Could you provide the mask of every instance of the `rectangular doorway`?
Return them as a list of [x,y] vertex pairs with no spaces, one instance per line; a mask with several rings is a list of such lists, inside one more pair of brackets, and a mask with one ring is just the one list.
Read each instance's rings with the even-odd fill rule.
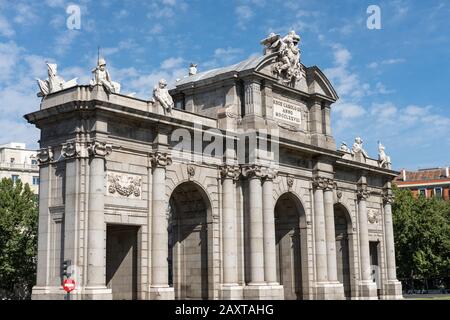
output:
[[107,232],[106,265],[106,283],[108,288],[112,289],[113,300],[133,300],[137,299],[138,278],[138,237],[139,227],[122,225],[107,225]]
[[380,274],[378,257],[379,243],[380,242],[375,242],[373,241],[369,242],[370,248],[370,257],[371,273],[372,281],[376,284],[378,297],[380,297],[381,290],[380,283]]

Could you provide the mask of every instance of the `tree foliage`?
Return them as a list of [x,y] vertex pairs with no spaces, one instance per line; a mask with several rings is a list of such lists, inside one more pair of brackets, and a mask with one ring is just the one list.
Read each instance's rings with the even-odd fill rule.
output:
[[31,289],[34,284],[36,275],[37,234],[38,214],[38,208],[36,196],[31,190],[28,184],[23,185],[19,180],[15,183],[10,179],[5,179],[0,180],[0,298],[17,299],[25,299],[30,297]]
[[407,280],[448,279],[450,274],[450,202],[435,198],[427,199],[422,196],[415,198],[409,190],[401,190],[394,187],[395,200],[393,206],[393,217],[398,278]]

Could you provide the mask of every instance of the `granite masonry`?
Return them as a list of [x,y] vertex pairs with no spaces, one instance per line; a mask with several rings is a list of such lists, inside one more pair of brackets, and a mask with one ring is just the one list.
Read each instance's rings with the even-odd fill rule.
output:
[[396,276],[391,204],[392,200],[391,181],[399,174],[390,169],[390,160],[383,151],[379,159],[371,159],[362,147],[362,138],[357,138],[351,150],[346,145],[337,150],[331,129],[330,110],[339,97],[318,66],[307,67],[300,63],[299,36],[293,31],[284,37],[272,34],[262,41],[265,54],[228,67],[202,72],[193,63],[186,77],[176,82],[175,88],[167,90],[167,81],[161,80],[150,100],[142,100],[119,93],[120,85],[111,81],[102,58],[90,85],[62,85],[56,90],[41,90],[42,102],[39,110],[24,117],[41,130],[39,161],[40,166],[39,227],[37,282],[33,290],[33,299],[64,299],[62,264],[67,261],[69,276],[77,282],[71,299],[401,299],[401,286]]

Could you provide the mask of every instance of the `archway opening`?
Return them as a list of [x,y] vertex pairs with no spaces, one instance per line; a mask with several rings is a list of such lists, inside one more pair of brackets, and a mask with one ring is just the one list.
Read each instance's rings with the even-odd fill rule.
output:
[[169,255],[168,259],[169,265],[169,284],[174,287],[175,293],[175,298],[184,300],[195,299],[208,299],[209,294],[208,289],[208,265],[211,259],[208,256],[208,213],[210,210],[210,203],[203,190],[193,182],[187,182],[178,186],[173,192],[169,202]]
[[337,267],[338,281],[342,283],[344,287],[344,294],[346,299],[351,299],[351,283],[350,260],[350,256],[349,235],[351,232],[351,223],[347,209],[341,204],[336,204],[334,207],[335,229],[336,241],[336,251]]
[[278,281],[284,286],[284,296],[286,300],[297,300],[303,298],[302,281],[302,246],[306,245],[306,232],[301,226],[305,215],[304,208],[295,196],[288,192],[280,197],[275,206],[275,220],[277,264],[277,269]]

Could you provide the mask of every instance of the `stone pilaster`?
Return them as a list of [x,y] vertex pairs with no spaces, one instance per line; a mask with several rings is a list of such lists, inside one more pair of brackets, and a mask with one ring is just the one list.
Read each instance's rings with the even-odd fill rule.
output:
[[156,151],[150,157],[150,161],[153,169],[152,176],[152,209],[151,214],[152,218],[151,233],[151,274],[150,299],[159,300],[169,300],[174,299],[174,288],[169,286],[168,267],[168,218],[167,214],[168,202],[165,191],[166,167],[172,164],[172,158],[166,153]]
[[84,290],[85,299],[112,299],[112,294],[111,290],[106,288],[106,266],[105,255],[106,249],[105,232],[106,228],[104,216],[105,173],[105,159],[112,151],[111,145],[98,141],[94,141],[88,144],[88,150],[90,158],[89,179],[88,225],[87,271],[86,286]]
[[385,249],[386,254],[387,276],[387,281],[383,295],[383,299],[403,299],[402,291],[402,287],[401,283],[397,279],[396,272],[395,249],[393,226],[392,213],[392,209],[391,205],[394,199],[392,192],[390,183],[388,183],[385,188],[383,194],[384,219]]
[[243,295],[242,286],[238,286],[237,261],[237,256],[238,252],[237,243],[237,235],[236,226],[237,222],[236,213],[236,192],[235,183],[240,177],[241,170],[239,166],[235,165],[225,165],[220,168],[222,180],[222,229],[223,251],[222,257],[223,265],[223,281],[221,291],[221,298],[227,300],[242,299]]
[[366,202],[370,195],[367,189],[366,177],[362,177],[358,184],[357,196],[358,200],[359,235],[360,261],[360,268],[361,278],[359,284],[360,299],[377,299],[377,291],[376,284],[371,280],[370,255],[368,228],[367,213],[367,206]]

